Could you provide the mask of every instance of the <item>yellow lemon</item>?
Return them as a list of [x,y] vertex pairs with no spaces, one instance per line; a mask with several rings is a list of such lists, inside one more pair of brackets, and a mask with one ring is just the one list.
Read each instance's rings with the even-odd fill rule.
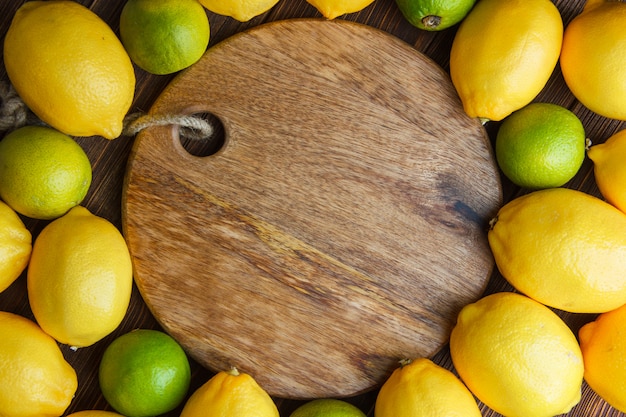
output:
[[609,138],[603,143],[591,146],[587,152],[588,157],[594,162],[594,172],[595,180],[602,195],[606,200],[624,212],[626,212],[626,164],[623,163],[626,161],[626,129],[618,132]]
[[19,217],[12,208],[0,200],[0,292],[5,290],[19,277],[26,267],[30,258],[32,247],[32,236],[30,232]]
[[86,411],[81,411],[70,414],[66,417],[125,417],[117,413],[108,411],[90,410],[84,410]]
[[571,21],[565,29],[560,64],[563,76],[567,85],[577,99],[588,108],[600,115],[615,119],[626,120],[626,85],[623,81],[623,69],[626,65],[626,33],[624,29],[626,22],[626,3],[620,1],[588,0],[582,12]]
[[450,338],[450,351],[454,366],[461,378],[476,397],[497,412],[508,417],[550,417],[567,412],[580,401],[584,370],[582,354],[576,338],[568,326],[549,308],[525,296],[514,293],[494,293],[466,306],[461,311]]
[[622,412],[626,412],[626,363],[624,359],[626,355],[626,304],[614,310],[600,314],[596,320],[585,325],[579,330],[579,336],[585,367],[584,377],[589,386],[601,397],[614,407]]
[[600,313],[614,309],[626,303],[626,214],[604,201],[580,191],[564,188],[554,188],[537,191],[517,198],[504,205],[491,222],[488,238],[498,269],[513,286],[530,297],[548,306],[575,313]]
[[481,417],[481,412],[472,394],[464,384],[450,371],[425,358],[421,358],[408,362],[403,362],[401,367],[397,368],[382,386],[376,399],[374,417],[425,417],[436,416],[459,417]]
[[66,134],[73,136],[88,136],[99,135],[112,140],[121,134],[124,118],[134,98],[135,78],[132,63],[122,44],[108,25],[89,9],[73,0],[27,1],[18,9],[6,34],[4,44],[4,62],[8,76],[18,94],[29,108],[44,122]]
[[253,377],[245,373],[240,373],[235,369],[228,371],[221,371],[215,375],[193,393],[184,406],[180,417],[202,417],[206,416],[217,417],[279,417],[278,409],[268,393],[260,387]]
[[54,129],[40,126],[26,126],[9,133],[0,143],[0,197],[19,213],[32,218],[48,220],[62,216],[71,208],[81,203],[89,190],[92,179],[92,169],[90,161],[82,147],[70,137]]
[[546,85],[558,61],[563,37],[563,24],[558,8],[549,0],[480,0],[461,23],[453,41],[450,58],[450,73],[452,81],[461,99],[466,113],[471,117],[476,117],[487,120],[499,121],[515,111],[530,103]]
[[353,13],[360,11],[371,4],[375,0],[307,0],[307,2],[313,6],[326,18],[330,20],[342,15]]
[[248,0],[244,1],[238,0],[199,0],[200,2],[205,8],[214,13],[231,17],[242,22],[246,22],[257,16],[266,12],[272,8],[280,0]]
[[199,60],[205,52],[209,42],[210,34],[209,22],[205,9],[197,0],[128,0],[123,7],[120,19],[120,37],[133,62],[146,71],[151,73],[160,75],[174,73],[190,66]]
[[73,368],[65,359],[55,340],[45,333],[34,322],[18,315],[7,312],[0,312],[0,366],[0,414],[4,417],[57,417],[62,415],[69,405],[77,389],[77,376]]
[[42,329],[60,342],[75,347],[90,346],[115,330],[125,316],[130,300],[132,285],[132,265],[127,245],[119,230],[107,220],[92,214],[85,207],[77,206],[61,217],[48,224],[35,239],[27,274],[27,288],[31,309]]

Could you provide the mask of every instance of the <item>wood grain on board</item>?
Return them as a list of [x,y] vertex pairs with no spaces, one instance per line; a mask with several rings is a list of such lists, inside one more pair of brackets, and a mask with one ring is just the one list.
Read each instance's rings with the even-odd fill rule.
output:
[[433,355],[445,344],[459,309],[482,295],[494,265],[486,240],[486,225],[502,202],[501,184],[487,135],[480,122],[467,117],[444,69],[411,46],[382,31],[351,22],[299,19],[266,24],[240,33],[214,46],[197,64],[174,79],[152,106],[151,115],[210,113],[224,125],[224,144],[214,155],[191,156],[180,143],[176,126],[149,128],[139,134],[131,153],[124,192],[123,226],[136,267],[135,279],[145,302],[161,325],[181,343],[195,360],[215,371],[235,366],[253,375],[271,395],[287,398],[345,397],[370,390],[381,384],[401,359]]

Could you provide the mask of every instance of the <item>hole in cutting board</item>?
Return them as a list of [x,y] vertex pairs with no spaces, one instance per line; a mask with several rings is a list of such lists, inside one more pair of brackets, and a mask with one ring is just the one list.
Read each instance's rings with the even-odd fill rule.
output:
[[210,123],[214,127],[214,132],[212,137],[205,139],[193,139],[182,137],[180,137],[180,142],[184,149],[193,156],[204,157],[213,155],[219,151],[223,146],[225,142],[225,132],[224,127],[220,119],[216,116],[210,113],[196,113],[192,115],[201,118]]

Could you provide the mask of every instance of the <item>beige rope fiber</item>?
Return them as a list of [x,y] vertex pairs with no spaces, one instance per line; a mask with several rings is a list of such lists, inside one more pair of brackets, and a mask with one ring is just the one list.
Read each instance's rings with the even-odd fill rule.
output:
[[12,86],[0,82],[0,131],[10,131],[29,124],[36,124],[41,125],[42,123],[30,110],[21,99]]
[[205,119],[191,115],[152,115],[141,113],[134,113],[126,116],[122,135],[129,136],[134,136],[141,131],[149,127],[155,126],[178,125],[180,130],[178,135],[182,138],[197,140],[203,140],[210,139],[214,133],[213,125]]
[[[194,115],[150,115],[140,112],[127,115],[124,121],[123,136],[134,136],[144,129],[155,126],[178,125],[180,138],[196,140],[206,140],[211,139],[214,133],[214,127],[208,120]],[[35,116],[25,104],[11,85],[0,82],[0,132],[8,132],[27,125],[44,125],[44,123]]]

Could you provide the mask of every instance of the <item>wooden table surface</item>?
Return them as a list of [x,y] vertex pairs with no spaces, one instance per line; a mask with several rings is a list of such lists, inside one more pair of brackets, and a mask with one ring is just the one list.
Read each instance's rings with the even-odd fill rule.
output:
[[[121,137],[112,141],[97,137],[77,139],[89,155],[93,168],[93,184],[83,204],[94,213],[110,220],[121,229],[121,200],[126,164],[133,142],[133,137]],[[98,366],[103,351],[114,338],[136,328],[159,328],[135,286],[128,312],[120,327],[113,333],[93,346],[73,351],[66,346],[61,346],[64,356],[77,370],[79,385],[75,398],[65,414],[88,409],[111,410],[99,389],[97,375]],[[377,0],[361,12],[339,17],[379,28],[401,39],[426,54],[447,71],[449,61],[449,53],[456,27],[437,33],[426,32],[413,27],[404,19],[393,0]],[[595,143],[601,143],[614,133],[624,128],[623,122],[604,118],[593,113],[580,104],[568,90],[557,67],[546,87],[536,100],[564,105],[578,115],[582,121],[588,136]],[[243,30],[271,21],[304,17],[321,17],[317,10],[303,0],[281,0],[272,10],[245,23],[208,12],[211,28],[211,46]],[[130,112],[146,112],[173,76],[154,76],[137,69],[136,97]],[[12,312],[33,319],[27,299],[25,273],[16,282],[0,295],[0,310]],[[567,415],[586,417],[623,415],[602,400],[584,384],[581,402]],[[82,4],[89,7],[110,25],[118,34],[119,18],[125,0],[80,0]],[[579,173],[566,186],[600,196],[594,181],[592,163],[586,159]],[[24,0],[5,0],[0,3],[0,32],[4,37],[13,15]],[[584,0],[554,0],[566,24],[583,9]],[[376,391],[346,399],[361,408],[368,416],[373,416]],[[192,361],[192,381],[190,393],[208,380],[212,373]],[[592,320],[595,316],[558,312],[576,333],[584,323]],[[512,290],[496,270],[485,293]],[[514,186],[503,178],[504,198],[506,202],[528,191]],[[275,398],[282,416],[287,416],[302,402]],[[447,346],[432,358],[449,369],[453,370]],[[47,222],[23,219],[35,237]],[[486,129],[493,141],[498,123],[487,123]],[[500,415],[479,403],[484,416]],[[7,83],[3,65],[0,71],[0,81]],[[179,416],[182,406],[165,416]]]

